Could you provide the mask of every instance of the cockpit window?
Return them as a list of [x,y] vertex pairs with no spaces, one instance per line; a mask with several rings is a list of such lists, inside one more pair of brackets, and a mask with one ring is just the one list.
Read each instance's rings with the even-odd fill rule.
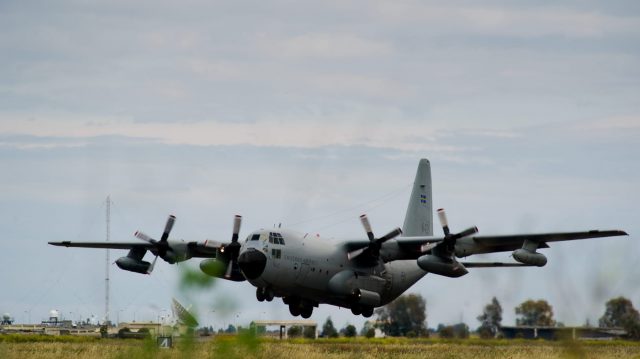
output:
[[260,234],[255,234],[251,237],[251,241],[255,241],[259,240]]
[[285,245],[284,240],[281,234],[281,233],[274,232],[270,232],[269,235],[269,243]]
[[246,238],[245,242],[248,242],[249,241],[251,236],[250,235]]

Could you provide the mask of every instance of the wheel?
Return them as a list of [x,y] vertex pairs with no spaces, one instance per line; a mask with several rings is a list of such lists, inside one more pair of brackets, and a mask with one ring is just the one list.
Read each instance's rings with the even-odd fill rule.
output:
[[269,302],[271,302],[274,298],[275,295],[272,289],[270,288],[266,288],[265,291],[265,300]]
[[302,307],[301,314],[302,318],[307,319],[311,317],[313,311],[313,307],[309,305]]
[[297,316],[301,314],[300,311],[300,309],[297,303],[293,303],[289,305],[289,310],[291,315],[293,316]]
[[360,315],[362,312],[360,306],[356,305],[354,305],[351,309],[352,313],[355,315]]
[[256,292],[256,296],[257,300],[261,302],[265,300],[265,296],[264,292],[262,288],[257,288]]
[[372,307],[363,307],[362,310],[362,315],[366,318],[368,318],[372,316],[373,314],[374,308]]

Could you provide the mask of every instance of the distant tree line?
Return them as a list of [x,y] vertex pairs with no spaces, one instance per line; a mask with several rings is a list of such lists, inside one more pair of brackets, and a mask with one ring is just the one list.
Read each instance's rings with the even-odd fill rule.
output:
[[[329,316],[318,332],[319,336],[324,338],[351,337],[360,336],[373,339],[378,329],[388,336],[401,337],[428,337],[431,333],[437,333],[440,338],[464,339],[472,335],[468,324],[460,323],[449,325],[440,324],[433,330],[428,330],[426,320],[427,316],[425,299],[420,294],[408,294],[399,297],[387,305],[376,310],[377,319],[371,321],[367,321],[358,333],[356,326],[348,323],[338,330]],[[634,307],[632,302],[624,297],[617,297],[606,302],[604,313],[597,323],[600,328],[621,328],[625,330],[629,339],[640,340],[640,313]],[[515,307],[516,321],[516,326],[557,327],[562,327],[563,324],[555,320],[552,306],[545,300],[541,299],[535,300],[529,299]],[[476,317],[480,324],[475,332],[480,338],[487,339],[500,337],[503,314],[503,309],[497,298],[493,297],[491,301],[485,305],[481,314]],[[287,335],[291,338],[299,337],[310,338],[316,338],[316,327],[309,327],[293,326],[288,328]],[[243,330],[230,324],[225,330],[219,329],[219,333],[233,333]],[[214,333],[212,326],[198,329],[198,335],[209,335]],[[249,328],[260,332],[266,331],[264,327],[256,328],[253,322]]]
[[[389,336],[420,337],[428,337],[430,333],[426,321],[426,302],[423,297],[417,294],[410,294],[401,296],[387,305],[376,310],[377,320],[366,322],[358,335],[370,338],[375,336],[376,327]],[[608,301],[605,306],[605,311],[598,324],[602,328],[621,328],[625,330],[629,339],[640,340],[640,314],[633,306],[632,302],[623,296]],[[515,307],[516,321],[516,326],[557,327],[564,327],[563,323],[557,322],[554,318],[553,307],[544,299],[533,300],[529,299]],[[503,309],[497,298],[493,297],[477,318],[480,324],[475,333],[482,339],[498,338],[501,334],[500,330],[502,323]],[[437,333],[440,338],[451,338],[464,339],[470,337],[471,331],[467,324],[463,323],[449,325],[439,324],[433,332]],[[358,333],[354,325],[348,324],[340,330],[336,330],[330,316],[324,324],[320,333],[320,337],[333,338],[341,336],[348,337],[355,337]]]

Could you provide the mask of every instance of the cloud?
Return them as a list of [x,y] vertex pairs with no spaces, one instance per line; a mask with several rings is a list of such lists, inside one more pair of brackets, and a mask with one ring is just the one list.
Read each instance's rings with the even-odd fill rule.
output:
[[123,118],[84,119],[67,117],[63,120],[53,117],[45,117],[34,121],[14,120],[5,118],[0,121],[0,133],[50,137],[86,138],[99,136],[114,135],[157,140],[167,144],[181,144],[205,146],[212,145],[222,146],[237,145],[295,148],[314,148],[328,146],[366,146],[414,151],[423,150],[451,152],[457,150],[450,146],[438,146],[433,141],[433,131],[425,127],[417,128],[412,124],[378,124],[374,126],[358,121],[351,121],[328,126],[321,122],[313,122],[270,120],[253,123],[242,123],[209,121],[160,123],[154,122],[136,122]]
[[360,57],[366,57],[377,58],[383,56],[390,56],[393,52],[393,48],[391,44],[381,41],[375,41],[363,38],[354,33],[310,33],[290,37],[273,39],[275,38],[263,36],[259,43],[262,50],[271,55],[277,57],[287,57],[302,58],[307,57],[317,59],[334,59]]
[[503,37],[516,37],[527,38],[551,36],[560,36],[579,39],[588,38],[599,38],[606,35],[630,33],[639,34],[640,30],[638,26],[640,17],[635,16],[616,16],[599,12],[559,6],[537,6],[517,8],[468,5],[464,4],[454,5],[435,5],[417,1],[413,2],[380,2],[371,10],[375,15],[387,21],[394,23],[421,23],[427,28],[435,28],[452,32],[463,33],[470,33]]
[[614,131],[618,130],[625,131],[636,131],[640,130],[640,116],[617,116],[610,118],[571,124],[573,128],[580,129],[587,131],[597,132],[604,131]]

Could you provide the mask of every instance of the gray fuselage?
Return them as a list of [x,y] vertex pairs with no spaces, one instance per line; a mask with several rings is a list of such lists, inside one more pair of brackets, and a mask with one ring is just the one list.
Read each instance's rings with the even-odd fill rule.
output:
[[263,229],[251,233],[242,245],[240,253],[256,250],[266,255],[267,261],[263,272],[257,278],[247,279],[251,284],[259,288],[271,288],[276,296],[283,297],[293,296],[313,302],[330,304],[349,308],[353,303],[353,294],[355,290],[372,292],[379,294],[379,302],[371,305],[375,307],[385,305],[399,296],[427,273],[419,268],[415,260],[398,260],[386,263],[381,260],[375,265],[362,266],[349,259],[346,252],[339,241],[323,238],[317,235],[305,234],[285,229]]

